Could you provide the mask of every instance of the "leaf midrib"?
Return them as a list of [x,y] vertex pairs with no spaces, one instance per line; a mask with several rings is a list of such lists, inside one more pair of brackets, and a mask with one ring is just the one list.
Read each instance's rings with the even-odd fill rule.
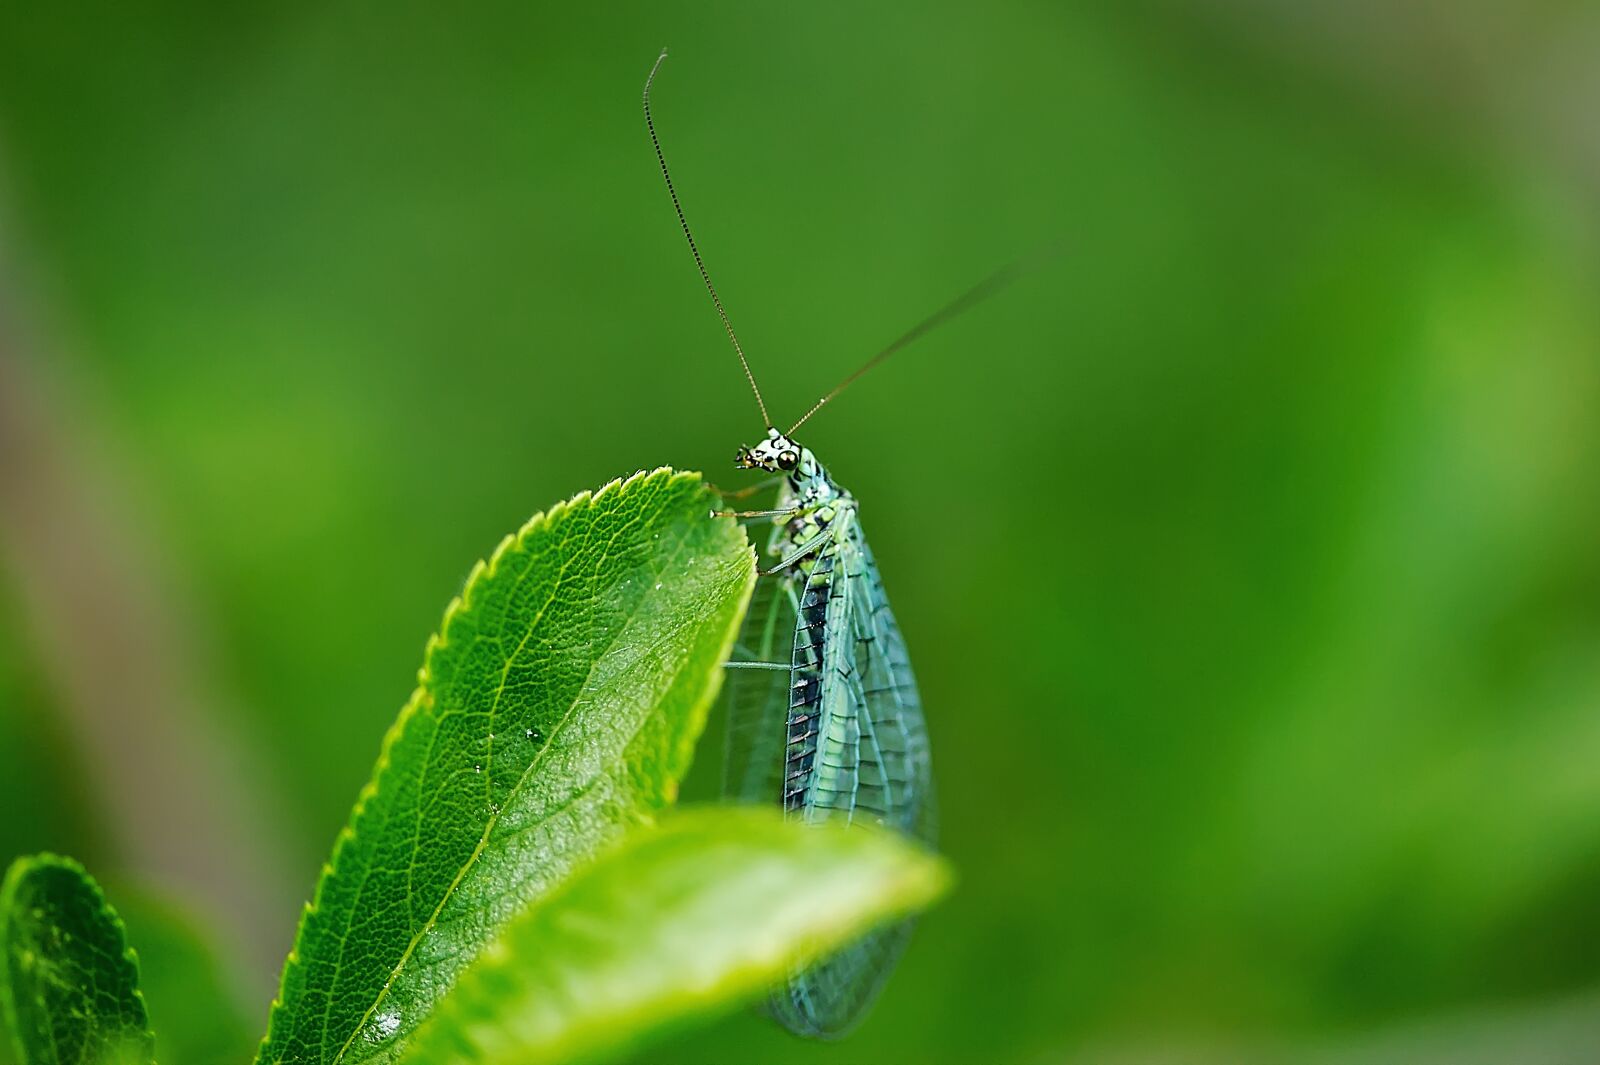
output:
[[[334,1065],[339,1065],[350,1047],[387,996],[395,981],[406,966],[423,937],[435,927],[440,914],[484,850],[498,823],[501,810],[492,812],[472,853],[463,864],[424,925],[412,938],[402,956],[393,967],[382,989],[354,1026],[334,1058]],[[599,665],[632,626],[637,615],[632,612],[594,659],[577,693],[552,731],[549,740],[535,756],[513,786],[502,809],[510,806],[531,774],[556,745],[554,741],[568,725]],[[546,602],[529,626],[519,648],[525,646],[560,590],[565,570],[563,565],[563,574],[559,575]],[[639,520],[636,516],[612,534],[611,542]],[[510,666],[504,671],[494,702],[498,704]],[[674,548],[673,561],[683,554],[683,541],[681,537]],[[609,551],[609,544],[602,556],[602,564]],[[681,665],[672,675],[674,679],[681,670]]]
[[[343,1059],[354,1039],[363,1029],[378,1007],[385,999],[395,979],[408,962],[421,938],[435,926],[438,915],[459,886],[461,880],[477,859],[498,820],[498,813],[492,814],[478,843],[447,889],[440,902],[417,935],[412,938],[372,1003],[359,1019],[350,1034],[335,1055],[335,1065]],[[495,705],[503,694],[506,678],[509,674],[510,663],[526,644],[538,627],[549,608],[555,600],[573,556],[569,555],[559,571],[546,601],[535,615],[517,648],[508,659],[497,688]],[[423,760],[424,766],[430,761],[439,735],[438,726],[452,711],[443,711],[435,722],[435,732],[429,741],[428,750]],[[325,1040],[334,1000],[330,995],[324,1010],[321,1041]],[[350,933],[350,922],[356,910],[353,906],[346,919],[346,925],[343,935],[347,939]],[[336,985],[338,974],[342,968],[343,950],[341,945],[340,961],[336,963],[332,980]],[[535,756],[528,769],[532,769],[544,755],[548,745]],[[564,535],[556,549],[564,549],[571,535]],[[419,830],[413,829],[413,846],[419,845]],[[448,626],[441,629],[441,650],[443,639],[448,639]],[[483,580],[493,577],[491,568],[483,573]],[[513,795],[521,787],[520,779],[513,789]],[[408,892],[412,889],[408,869]],[[525,573],[516,583],[520,584],[526,577]]]

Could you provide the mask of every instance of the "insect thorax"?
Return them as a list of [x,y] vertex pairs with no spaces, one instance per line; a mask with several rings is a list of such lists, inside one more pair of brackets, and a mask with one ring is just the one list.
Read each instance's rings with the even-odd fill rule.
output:
[[[781,553],[788,554],[817,539],[819,534],[833,527],[847,513],[853,513],[857,504],[853,496],[834,481],[809,448],[801,448],[799,464],[784,480],[780,509],[797,511],[783,523],[779,546]],[[825,539],[813,549],[820,550],[828,544]]]

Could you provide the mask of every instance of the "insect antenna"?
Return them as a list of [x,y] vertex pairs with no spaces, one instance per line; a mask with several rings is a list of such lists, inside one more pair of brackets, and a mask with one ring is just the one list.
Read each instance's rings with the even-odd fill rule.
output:
[[864,363],[814,404],[784,435],[790,435],[858,379],[892,355],[940,325],[951,320],[1002,290],[1044,259],[1051,258],[1060,251],[1058,245],[1049,245],[1002,267],[913,327]]
[[664,47],[653,66],[643,89],[643,108],[648,130],[670,198],[700,274],[737,355],[761,412],[764,424],[770,426],[772,422],[752,371],[710,278],[689,226],[671,178],[661,145],[654,126],[650,108],[650,93],[653,81],[668,53]]

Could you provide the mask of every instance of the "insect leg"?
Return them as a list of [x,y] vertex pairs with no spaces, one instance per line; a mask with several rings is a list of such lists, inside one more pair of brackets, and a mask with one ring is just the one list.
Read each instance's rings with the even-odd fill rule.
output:
[[713,517],[757,518],[762,517],[791,517],[799,513],[801,509],[781,509],[746,511],[724,510],[715,510],[711,512]]
[[814,535],[803,542],[771,568],[760,572],[761,576],[775,574],[797,563],[835,535],[834,531],[829,528],[822,528]]

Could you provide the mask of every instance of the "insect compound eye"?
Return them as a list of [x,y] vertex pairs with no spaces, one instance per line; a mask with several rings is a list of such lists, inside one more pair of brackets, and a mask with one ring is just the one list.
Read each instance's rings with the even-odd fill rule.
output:
[[798,462],[798,457],[795,452],[786,450],[779,454],[777,461],[778,466],[783,470],[788,471],[794,469]]

